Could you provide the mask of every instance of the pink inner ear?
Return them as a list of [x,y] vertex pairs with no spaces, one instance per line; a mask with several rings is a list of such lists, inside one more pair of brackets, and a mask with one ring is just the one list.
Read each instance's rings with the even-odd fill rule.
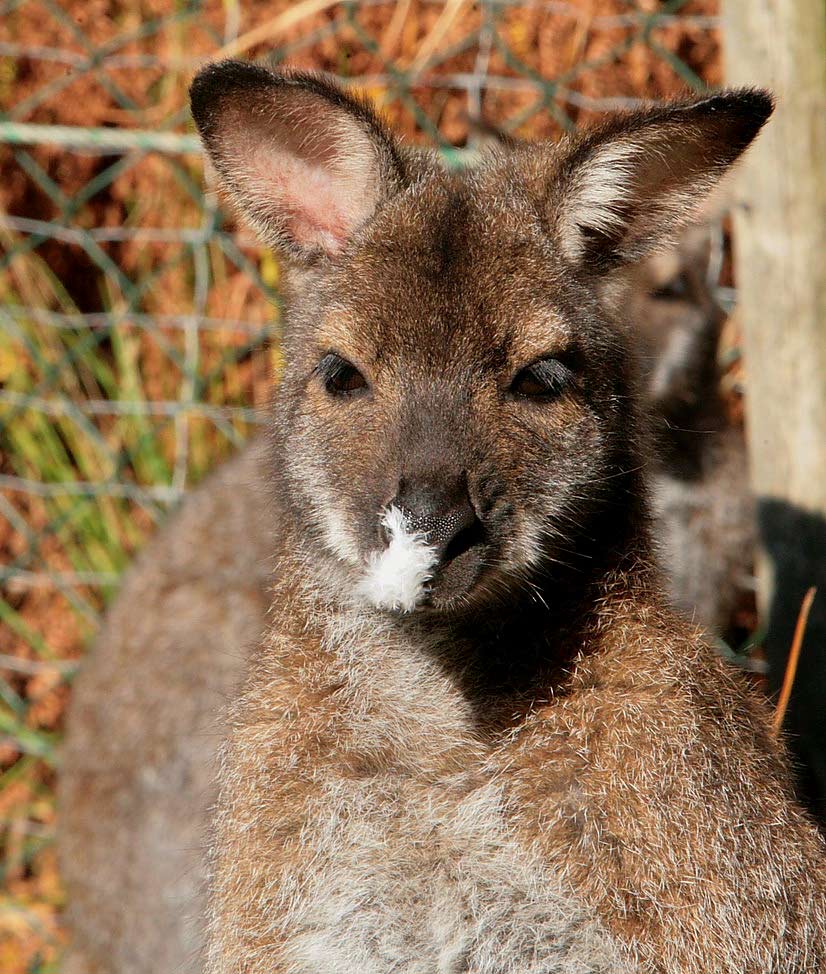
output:
[[349,146],[350,151],[335,160],[309,158],[271,144],[247,147],[245,165],[236,167],[239,188],[248,195],[246,206],[248,212],[257,215],[256,222],[265,222],[279,230],[303,250],[323,250],[331,254],[341,250],[358,226],[367,220],[375,207],[376,189],[373,181],[374,161],[368,146]]
[[358,218],[353,206],[347,207],[347,201],[339,198],[342,180],[334,177],[322,166],[309,164],[300,159],[285,157],[273,168],[269,189],[273,198],[281,201],[287,231],[298,244],[309,249],[320,246],[324,249],[333,252],[340,250],[346,242]]
[[360,226],[372,216],[382,191],[380,152],[377,137],[356,113],[334,105],[317,93],[297,87],[272,87],[242,98],[232,97],[217,115],[218,128],[207,147],[233,199],[266,241],[293,249],[299,257],[322,251],[333,254],[341,250]]

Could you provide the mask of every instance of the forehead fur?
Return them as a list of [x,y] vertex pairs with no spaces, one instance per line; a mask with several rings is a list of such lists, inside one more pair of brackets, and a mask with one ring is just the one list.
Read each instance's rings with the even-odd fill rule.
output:
[[572,341],[571,317],[583,305],[582,289],[555,250],[526,184],[514,165],[494,162],[470,173],[431,172],[387,203],[354,245],[330,282],[331,303],[321,322],[319,340],[344,353],[361,347],[377,358],[395,353],[415,357],[446,344],[454,351],[469,351],[474,344],[488,356],[545,354],[567,347]]

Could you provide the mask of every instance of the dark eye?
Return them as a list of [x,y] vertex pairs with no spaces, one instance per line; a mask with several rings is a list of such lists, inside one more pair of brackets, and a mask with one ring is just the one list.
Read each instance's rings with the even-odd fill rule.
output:
[[561,394],[570,383],[573,377],[571,371],[559,360],[552,358],[546,358],[537,361],[519,371],[513,380],[511,386],[511,392],[522,397],[538,399],[551,399]]
[[334,396],[352,396],[367,388],[367,381],[358,369],[344,358],[334,353],[329,353],[321,361],[315,370],[321,378],[328,393]]
[[689,296],[692,290],[690,285],[690,281],[686,273],[680,273],[653,290],[651,293],[651,297],[658,300],[669,300],[671,301]]

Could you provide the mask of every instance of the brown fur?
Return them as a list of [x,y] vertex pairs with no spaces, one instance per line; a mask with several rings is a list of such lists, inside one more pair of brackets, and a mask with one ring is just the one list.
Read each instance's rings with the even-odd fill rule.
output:
[[[768,735],[766,713],[693,630],[667,610],[650,556],[644,469],[646,456],[627,334],[614,318],[616,271],[670,236],[750,141],[770,111],[766,96],[747,92],[619,118],[556,149],[514,150],[467,174],[446,174],[424,158],[405,155],[367,110],[319,79],[280,78],[237,64],[206,69],[193,88],[193,111],[215,167],[244,208],[263,198],[271,159],[297,156],[271,210],[250,213],[261,231],[311,268],[312,279],[294,303],[286,338],[287,368],[276,404],[271,467],[279,526],[274,619],[231,714],[212,849],[208,971],[411,970],[582,970],[582,944],[591,950],[590,970],[616,969],[620,955],[569,896],[590,907],[639,969],[664,974],[798,973],[826,968],[826,858],[818,832],[791,798],[783,753]],[[387,544],[378,517],[396,499],[417,523],[453,524],[459,489],[479,520],[475,531],[456,533],[410,614],[376,610],[359,596],[366,563]],[[344,224],[336,207],[326,227],[316,208],[309,235],[301,201],[320,182],[326,193],[353,192],[364,180],[371,212]],[[282,134],[294,116],[302,136]],[[278,118],[269,146],[265,118]],[[248,103],[253,121],[238,127]]]
[[[423,636],[415,631],[396,643],[365,625],[352,632],[349,654],[324,649],[325,636],[306,626],[304,598],[278,588],[281,619],[233,712],[233,733],[224,763],[213,880],[213,959],[210,971],[244,971],[255,957],[268,971],[304,970],[287,962],[286,946],[304,921],[312,930],[320,918],[292,909],[292,900],[324,884],[357,884],[361,878],[349,856],[370,857],[370,849],[347,847],[353,815],[378,819],[388,845],[380,847],[382,864],[396,851],[401,876],[413,871],[422,896],[421,877],[444,866],[445,849],[431,838],[424,842],[425,870],[413,859],[402,838],[417,833],[417,801],[432,812],[434,794],[449,802],[454,788],[462,798],[497,782],[505,789],[511,827],[518,830],[523,850],[539,844],[546,868],[566,880],[630,948],[641,970],[684,974],[824,970],[824,854],[821,839],[790,796],[785,758],[767,732],[768,714],[688,626],[675,620],[643,582],[629,589],[629,574],[621,570],[607,580],[598,613],[552,648],[564,659],[586,644],[572,674],[542,681],[542,692],[501,694],[466,685],[467,674],[412,655]],[[380,819],[389,813],[396,820],[390,830]],[[345,939],[346,919],[334,929]],[[332,847],[321,840],[332,829]],[[462,868],[475,866],[469,854]]]
[[[251,445],[198,488],[131,569],[75,684],[62,763],[59,845],[76,951],[87,958],[97,957],[99,974],[154,974],[157,957],[168,957],[170,970],[200,969],[201,933],[194,919],[205,912],[200,867],[179,861],[203,845],[207,809],[216,799],[210,774],[220,735],[204,732],[209,709],[226,698],[240,679],[247,650],[258,644],[265,624],[264,580],[273,544],[267,529],[269,499],[258,483],[257,456],[266,445],[261,441]],[[736,573],[750,563],[752,531],[742,436],[729,430],[700,434],[699,448],[721,460],[704,464],[702,476],[687,478],[667,463],[657,465],[655,537],[667,546],[665,564],[672,596],[703,624],[724,629],[737,594]],[[628,319],[640,341],[647,374],[644,391],[683,399],[686,387],[704,402],[715,399],[716,371],[711,380],[695,367],[697,345],[717,333],[711,311],[690,289],[674,293],[678,282],[705,272],[705,250],[692,235],[670,259],[652,258],[635,280]],[[222,597],[232,609],[218,641],[213,624],[215,589],[205,581],[215,560],[224,566],[220,581]],[[169,683],[170,660],[181,674],[209,672],[209,681],[186,686],[186,699],[196,706],[182,708],[178,680]],[[116,772],[99,758],[88,767],[100,740],[116,758],[119,789],[101,787],[100,781]],[[140,837],[149,804],[167,840],[159,844]],[[166,739],[165,761],[181,773],[148,776],[160,738]],[[261,587],[262,599],[248,598],[251,569]],[[140,880],[124,888],[125,878],[137,872]],[[159,584],[169,594],[159,603]]]

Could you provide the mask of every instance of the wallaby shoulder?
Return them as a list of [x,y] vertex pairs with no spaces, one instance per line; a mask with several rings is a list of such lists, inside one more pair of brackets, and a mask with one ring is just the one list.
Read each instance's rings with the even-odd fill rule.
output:
[[[741,675],[718,657],[692,625],[646,597],[613,600],[573,674],[567,691],[531,713],[499,758],[512,776],[519,824],[568,875],[579,894],[629,943],[644,970],[694,972],[826,969],[826,848],[817,827],[793,800],[787,759],[781,742],[771,737],[768,707],[750,692]],[[754,910],[731,911],[731,903],[743,889],[754,890]]]

